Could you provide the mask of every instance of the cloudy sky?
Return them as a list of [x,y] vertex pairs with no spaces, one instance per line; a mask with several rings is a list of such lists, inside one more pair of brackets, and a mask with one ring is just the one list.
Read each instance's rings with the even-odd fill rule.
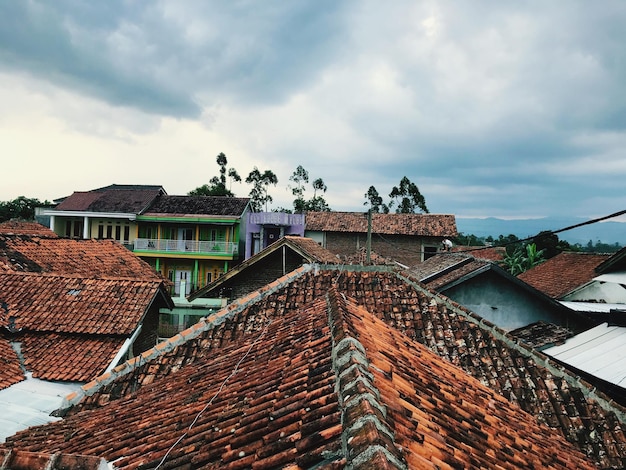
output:
[[[275,206],[290,207],[289,177],[299,164],[327,184],[326,200],[334,210],[364,210],[364,194],[372,184],[385,197],[404,175],[417,184],[431,212],[461,216],[534,217],[553,215],[596,217],[626,209],[626,2],[621,0],[587,1],[359,1],[168,1],[8,0],[0,2],[0,201],[22,196],[50,199],[111,184],[161,184],[169,194],[184,194],[218,174],[215,158],[221,151],[243,178],[255,167],[273,170],[280,182],[271,191]],[[250,186],[236,183],[231,189],[239,196],[247,196]]]

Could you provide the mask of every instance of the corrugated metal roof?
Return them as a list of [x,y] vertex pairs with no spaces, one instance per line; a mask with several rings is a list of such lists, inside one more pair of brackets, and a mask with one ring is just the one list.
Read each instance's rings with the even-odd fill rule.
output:
[[611,273],[603,274],[599,276],[594,278],[594,280],[604,282],[615,283],[625,285],[626,283],[626,272],[615,272]]
[[622,387],[626,387],[626,327],[614,326],[609,326],[607,322],[567,340],[564,344],[545,349],[544,353],[564,363],[604,380]]
[[626,308],[626,304],[625,304],[594,302],[570,301],[559,301],[562,305],[574,311],[581,312],[609,313],[613,310],[622,310]]
[[51,412],[61,407],[64,397],[80,388],[81,383],[51,382],[32,378],[32,374],[28,373],[27,379],[0,391],[0,408],[2,412],[0,416],[0,442],[4,442],[6,438],[28,427],[43,424],[60,419],[50,416]]

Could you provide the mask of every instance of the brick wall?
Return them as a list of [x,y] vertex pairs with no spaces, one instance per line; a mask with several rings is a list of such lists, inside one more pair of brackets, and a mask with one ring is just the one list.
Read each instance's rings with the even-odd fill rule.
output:
[[[403,235],[389,235],[381,236],[374,234],[372,236],[372,251],[380,255],[394,260],[409,266],[413,266],[423,261],[423,256],[422,252],[425,246],[431,246],[439,249],[442,239],[434,238],[426,238]],[[366,246],[367,240],[367,234],[330,232],[326,234],[326,248],[332,252],[344,256],[349,256],[353,255],[360,249]]]
[[285,270],[283,273],[283,268],[282,249],[257,262],[252,269],[246,269],[244,273],[235,277],[223,285],[224,290],[230,289],[233,291],[229,293],[224,292],[224,296],[228,296],[230,300],[242,297],[274,281],[285,273],[289,273],[303,264],[303,258],[287,248],[285,260]]

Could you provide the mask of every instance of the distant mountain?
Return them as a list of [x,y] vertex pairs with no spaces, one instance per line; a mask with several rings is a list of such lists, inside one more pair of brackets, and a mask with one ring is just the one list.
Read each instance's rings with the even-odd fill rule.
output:
[[[497,239],[500,234],[505,236],[512,234],[520,238],[526,238],[547,230],[558,230],[585,222],[589,219],[580,218],[550,217],[535,219],[519,219],[511,220],[495,218],[468,218],[456,217],[457,231],[466,235],[472,234],[481,237],[491,236]],[[595,243],[600,242],[610,244],[617,243],[626,246],[626,223],[609,221],[586,225],[556,234],[559,238],[573,244],[585,245],[591,240]]]

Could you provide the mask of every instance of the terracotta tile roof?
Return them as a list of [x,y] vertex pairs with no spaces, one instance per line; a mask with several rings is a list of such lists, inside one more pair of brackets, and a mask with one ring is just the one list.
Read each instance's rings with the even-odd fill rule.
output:
[[523,281],[553,298],[558,299],[590,281],[598,275],[596,268],[610,257],[610,255],[573,252],[563,252],[518,276]]
[[[82,393],[67,397],[70,407],[64,420],[44,427],[31,428],[8,439],[6,447],[38,452],[49,450],[101,456],[121,467],[154,466],[171,450],[162,468],[218,465],[222,468],[261,467],[294,468],[306,467],[341,468],[357,456],[374,468],[461,467],[591,468],[579,453],[565,443],[563,436],[600,468],[623,468],[626,463],[626,437],[622,428],[626,411],[544,356],[519,343],[499,329],[400,273],[387,269],[324,268],[307,265],[279,279],[83,387]],[[350,427],[356,419],[362,426]]]
[[[456,224],[454,215],[430,214],[372,214],[372,232],[380,234],[406,235],[426,237],[454,237],[457,233]],[[341,212],[306,212],[305,217],[305,230],[310,231],[367,233],[367,213]]]
[[62,211],[71,211],[139,214],[164,190],[155,188],[143,189],[132,189],[100,188],[101,189],[85,192],[75,192],[55,207],[55,210]]
[[[402,335],[330,286],[326,294],[275,317],[252,304],[235,315],[183,333],[189,337],[158,346],[164,353],[125,375],[140,388],[127,399],[103,399],[90,411],[75,411],[61,421],[42,427],[33,428],[7,439],[7,446],[34,452],[48,451],[94,455],[106,458],[120,468],[152,468],[162,463],[161,468],[201,467],[214,468],[412,468],[595,468],[592,462],[557,433],[531,419],[526,413],[424,346]],[[125,393],[118,387],[115,395]]]
[[45,238],[26,236],[16,236],[0,235],[0,267],[4,260],[5,270],[53,273],[67,275],[78,275],[94,278],[102,277],[156,280],[161,278],[148,264],[117,242],[110,240],[79,240],[59,238]]
[[[160,280],[96,279],[28,273],[14,273],[0,273],[0,328],[6,337],[20,343],[24,366],[36,378],[55,381],[86,382],[104,371],[113,361],[127,339],[133,334],[153,303],[164,294],[163,284]],[[20,360],[13,356],[12,367],[19,366]]]
[[[367,265],[367,251],[366,247],[362,247],[355,253],[353,255],[342,257],[343,262],[350,264],[354,264]],[[397,263],[390,259],[371,251],[370,254],[370,265],[384,265],[397,266]]]
[[249,202],[249,198],[224,197],[212,196],[174,196],[162,195],[154,200],[154,201],[145,212],[145,216],[158,215],[196,215],[219,216],[229,216],[240,217],[244,212]]
[[162,284],[159,280],[138,281],[127,279],[90,279],[28,273],[0,273],[0,303],[7,305],[6,309],[0,309],[0,326],[8,328],[42,332],[71,333],[114,335],[128,335],[132,333],[146,312],[147,308],[161,291]]
[[1,390],[21,381],[25,378],[24,374],[20,366],[20,363],[16,353],[11,346],[10,342],[0,337],[0,390]]
[[58,238],[58,235],[48,228],[36,222],[12,221],[7,221],[0,223],[0,235],[26,235],[51,238]]
[[465,253],[469,254],[477,258],[490,260],[491,261],[501,261],[505,258],[506,254],[506,248],[499,246],[488,247],[484,246],[459,246],[452,247],[452,252],[456,252]]
[[22,342],[22,353],[25,359],[24,365],[34,378],[52,381],[79,382],[86,382],[103,373],[112,362],[126,340],[126,336],[84,335],[48,333],[41,334],[34,333],[24,333],[16,336],[15,341]]
[[474,260],[473,256],[463,253],[443,252],[426,259],[426,260],[411,267],[410,270],[413,276],[422,282],[427,282],[432,279],[442,275],[448,272],[453,271],[473,261]]
[[303,254],[306,255],[309,262],[316,262],[324,264],[335,264],[339,262],[337,255],[322,247],[319,243],[312,239],[305,237],[287,235],[270,246],[269,248],[273,247],[273,245],[281,243],[281,239],[285,241],[283,243],[296,249]]

